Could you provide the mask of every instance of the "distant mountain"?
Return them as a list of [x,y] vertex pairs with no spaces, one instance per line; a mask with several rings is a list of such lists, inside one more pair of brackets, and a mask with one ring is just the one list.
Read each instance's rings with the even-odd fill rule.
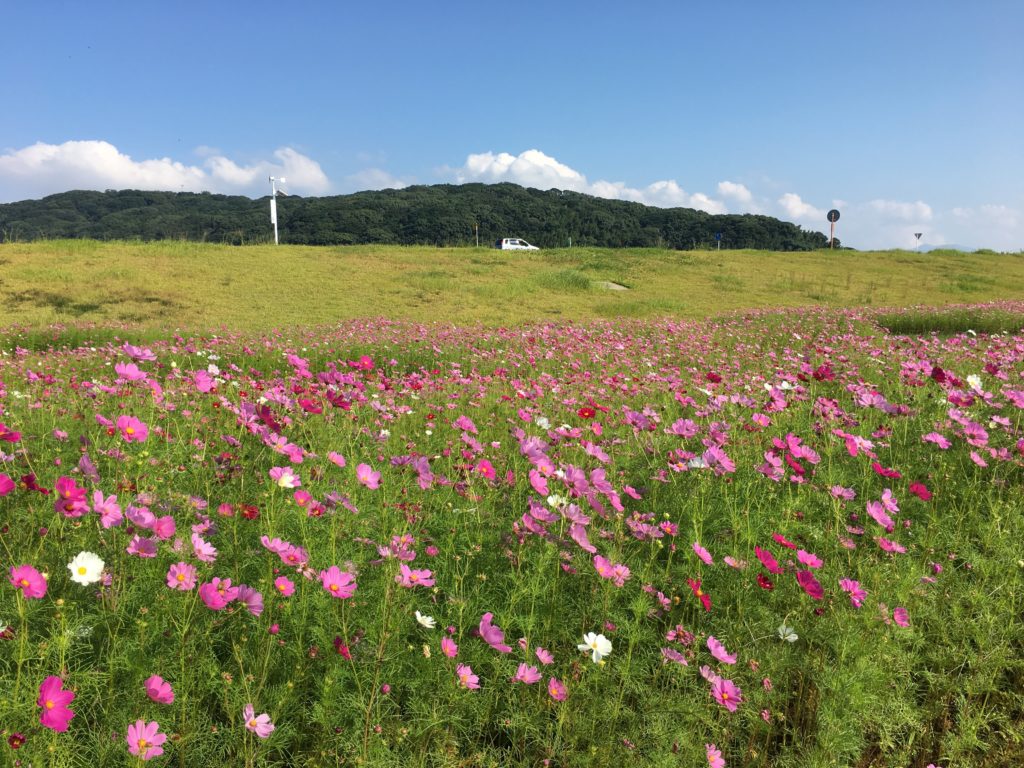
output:
[[[694,209],[649,207],[638,203],[598,198],[570,191],[529,189],[507,183],[421,186],[316,198],[287,197],[277,201],[281,243],[325,245],[382,243],[450,246],[475,244],[487,245],[502,237],[521,237],[540,247],[585,246],[690,249],[721,247],[793,251],[826,248],[826,236],[771,217],[758,215],[711,215]],[[238,244],[272,241],[268,196],[257,200],[224,194],[123,191],[73,191],[33,200],[0,205],[0,241],[21,241],[48,238],[138,239],[181,239]]]

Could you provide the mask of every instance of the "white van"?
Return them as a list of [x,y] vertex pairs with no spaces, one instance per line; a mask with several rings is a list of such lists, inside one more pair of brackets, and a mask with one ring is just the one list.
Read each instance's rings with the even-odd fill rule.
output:
[[539,250],[538,247],[530,244],[524,240],[517,238],[505,238],[496,240],[494,248],[504,250]]

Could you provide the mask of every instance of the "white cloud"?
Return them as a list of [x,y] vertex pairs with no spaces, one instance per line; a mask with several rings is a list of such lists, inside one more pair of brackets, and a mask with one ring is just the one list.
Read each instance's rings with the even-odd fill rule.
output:
[[288,191],[307,194],[323,194],[329,190],[330,182],[317,162],[289,147],[278,148],[273,154],[274,161],[263,160],[244,166],[205,147],[199,148],[198,153],[206,156],[201,165],[188,165],[170,158],[135,160],[106,141],[67,141],[59,145],[40,143],[0,154],[0,200],[16,200],[42,196],[74,189],[129,189],[187,191],[206,191],[261,196],[267,193],[267,176],[286,176]]
[[816,223],[825,218],[826,212],[810,204],[803,201],[800,196],[795,193],[790,192],[782,195],[777,202],[789,218],[806,221],[811,219]]
[[533,188],[571,190],[604,198],[626,200],[661,207],[689,207],[713,213],[726,213],[726,208],[723,203],[702,193],[689,194],[674,180],[656,181],[643,188],[633,188],[620,181],[598,180],[590,183],[585,175],[537,149],[529,149],[517,155],[489,152],[469,155],[464,165],[458,168],[442,168],[440,173],[454,178],[457,183],[478,182],[493,183],[510,182]]
[[728,181],[723,181],[718,183],[718,191],[721,196],[732,199],[741,204],[748,204],[752,202],[752,195],[749,189],[745,185]]
[[881,217],[887,219],[896,219],[911,222],[925,222],[932,220],[933,212],[929,205],[921,201],[910,203],[891,200],[876,199],[869,201],[866,205]]
[[396,177],[381,169],[375,168],[367,168],[345,178],[345,187],[358,190],[402,189],[409,186],[413,182]]

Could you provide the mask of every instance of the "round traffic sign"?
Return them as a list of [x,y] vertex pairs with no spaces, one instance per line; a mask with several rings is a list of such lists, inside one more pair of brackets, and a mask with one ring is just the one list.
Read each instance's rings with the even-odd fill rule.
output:
[[827,220],[833,223],[837,221],[840,217],[840,213],[837,209],[833,209],[828,212],[827,216]]

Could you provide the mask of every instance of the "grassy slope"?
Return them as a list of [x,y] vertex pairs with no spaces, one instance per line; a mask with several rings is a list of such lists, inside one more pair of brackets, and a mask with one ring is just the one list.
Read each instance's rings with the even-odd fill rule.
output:
[[[76,321],[126,322],[150,329],[231,327],[242,331],[324,323],[346,318],[383,316],[414,320],[500,325],[540,319],[583,319],[597,317],[703,316],[738,308],[822,304],[834,306],[944,304],[1024,297],[1024,255],[969,255],[952,253],[854,252],[775,253],[754,251],[682,252],[648,249],[564,249],[527,253],[474,249],[380,246],[324,247],[280,246],[235,247],[181,242],[140,243],[79,241],[0,244],[0,326]],[[594,285],[605,280],[627,285],[630,291],[608,291]]]

